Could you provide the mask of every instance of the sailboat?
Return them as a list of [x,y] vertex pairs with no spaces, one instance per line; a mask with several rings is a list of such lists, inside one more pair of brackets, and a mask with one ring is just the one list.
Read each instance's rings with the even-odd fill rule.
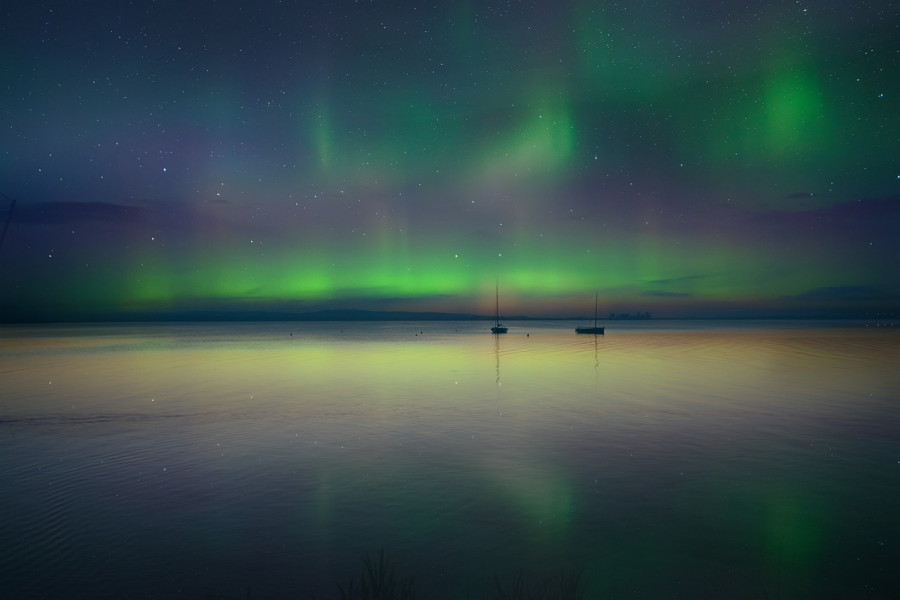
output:
[[497,283],[495,292],[496,300],[495,325],[491,329],[492,334],[503,334],[508,332],[508,328],[500,323],[499,318],[499,284]]
[[576,327],[574,331],[578,334],[604,334],[605,327],[597,327],[597,318],[598,302],[597,293],[595,293],[595,313],[593,327]]

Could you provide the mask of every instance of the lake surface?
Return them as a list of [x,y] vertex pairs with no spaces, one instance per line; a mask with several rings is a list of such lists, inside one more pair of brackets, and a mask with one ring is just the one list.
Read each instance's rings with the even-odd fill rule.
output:
[[12,598],[235,598],[340,598],[339,589],[360,573],[363,555],[386,551],[402,576],[415,576],[417,597],[437,600],[490,598],[522,573],[530,582],[579,572],[588,598],[887,598],[900,595],[900,330],[859,323],[608,321],[606,336],[577,336],[570,322],[511,322],[509,335],[492,336],[486,322],[142,324],[0,327],[0,596]]

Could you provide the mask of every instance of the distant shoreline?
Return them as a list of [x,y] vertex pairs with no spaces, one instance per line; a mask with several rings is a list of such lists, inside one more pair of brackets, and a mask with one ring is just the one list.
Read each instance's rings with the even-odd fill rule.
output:
[[[211,322],[398,322],[421,321],[450,322],[473,321],[493,321],[495,316],[461,313],[393,311],[341,310],[331,309],[303,313],[250,311],[182,311],[174,313],[160,313],[146,312],[82,315],[32,315],[9,319],[0,318],[0,324],[120,323]],[[858,320],[891,322],[900,320],[900,314],[885,313],[875,314],[806,313],[802,314],[714,315],[704,316],[658,317],[645,313],[615,313],[598,319],[603,322],[622,321],[699,321],[722,320],[747,321],[770,320]],[[501,317],[505,321],[590,321],[594,318],[587,315],[555,317],[519,315]]]

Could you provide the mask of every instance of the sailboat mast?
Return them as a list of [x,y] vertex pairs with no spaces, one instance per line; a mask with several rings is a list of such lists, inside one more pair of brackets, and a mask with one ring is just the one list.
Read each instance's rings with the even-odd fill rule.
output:
[[499,282],[495,282],[495,299],[496,303],[495,314],[495,324],[499,327]]
[[499,315],[499,282],[497,282],[495,286],[495,325],[491,329],[492,334],[504,334],[508,332],[508,328],[500,324]]
[[598,294],[599,293],[595,292],[595,309],[594,328],[598,327],[597,326],[598,306]]

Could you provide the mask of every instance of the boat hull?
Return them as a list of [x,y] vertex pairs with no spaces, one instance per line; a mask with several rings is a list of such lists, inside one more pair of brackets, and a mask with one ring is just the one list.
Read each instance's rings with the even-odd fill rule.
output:
[[578,334],[604,334],[605,327],[576,327],[574,331]]
[[493,326],[490,331],[494,334],[503,334],[508,332],[508,328],[504,326]]

